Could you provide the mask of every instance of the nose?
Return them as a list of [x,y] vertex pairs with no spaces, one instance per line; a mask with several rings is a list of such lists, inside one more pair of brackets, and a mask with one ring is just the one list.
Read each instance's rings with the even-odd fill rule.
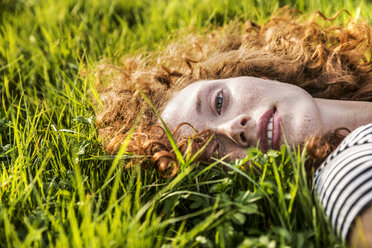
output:
[[248,116],[244,114],[243,114],[236,117],[231,120],[223,122],[217,125],[214,129],[214,131],[218,134],[224,135],[231,139],[232,140],[238,145],[245,148],[250,146],[250,141],[249,134],[250,128],[248,128],[249,120],[252,119]]

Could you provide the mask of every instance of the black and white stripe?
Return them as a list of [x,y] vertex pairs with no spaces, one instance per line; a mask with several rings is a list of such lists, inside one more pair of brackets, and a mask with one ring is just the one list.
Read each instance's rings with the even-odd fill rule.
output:
[[335,151],[325,160],[320,168],[315,172],[314,185],[318,198],[328,217],[335,232],[345,240],[352,225],[354,220],[361,211],[372,202],[372,123],[358,128],[348,135]]

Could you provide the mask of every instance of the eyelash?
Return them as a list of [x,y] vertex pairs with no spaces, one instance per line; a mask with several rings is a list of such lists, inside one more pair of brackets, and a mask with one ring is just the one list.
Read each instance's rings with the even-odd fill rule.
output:
[[224,101],[223,97],[223,93],[221,90],[217,95],[215,100],[215,104],[216,110],[219,116],[221,113],[221,112],[223,105],[223,101]]

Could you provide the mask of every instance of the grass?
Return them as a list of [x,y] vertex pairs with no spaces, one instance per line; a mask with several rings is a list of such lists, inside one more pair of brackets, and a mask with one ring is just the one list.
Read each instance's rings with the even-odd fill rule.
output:
[[[101,60],[108,58],[117,63],[124,54],[137,54],[160,49],[178,32],[199,31],[212,25],[221,26],[234,19],[251,19],[260,23],[266,20],[271,12],[287,4],[308,14],[319,10],[330,17],[340,9],[347,9],[353,17],[343,14],[336,20],[340,22],[359,16],[371,21],[372,3],[366,1],[338,0],[295,1],[283,0],[167,0],[120,1],[98,0],[85,1],[73,0],[0,0],[0,238],[0,247],[258,247],[343,247],[342,242],[334,236],[320,208],[312,196],[311,181],[307,179],[303,167],[307,155],[296,150],[292,151],[285,147],[280,151],[263,154],[255,148],[248,149],[246,158],[230,164],[219,161],[206,166],[199,166],[186,157],[182,158],[181,170],[174,179],[163,179],[155,171],[139,169],[136,165],[130,171],[122,168],[132,158],[127,155],[107,156],[102,150],[94,122],[94,108],[89,97],[94,88],[92,78],[80,76],[91,69]],[[246,172],[241,166],[247,159],[252,159],[263,173]],[[221,164],[231,168],[227,171],[223,170]]]

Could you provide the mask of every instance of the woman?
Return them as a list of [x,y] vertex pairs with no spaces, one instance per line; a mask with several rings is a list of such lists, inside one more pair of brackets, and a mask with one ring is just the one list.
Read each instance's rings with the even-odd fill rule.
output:
[[[277,149],[286,142],[291,145],[308,144],[309,153],[319,164],[334,150],[316,173],[315,184],[316,190],[336,232],[343,238],[357,245],[359,229],[369,233],[368,223],[372,212],[369,202],[372,197],[365,197],[365,192],[372,191],[372,177],[360,181],[355,175],[370,175],[372,171],[371,146],[371,126],[362,126],[372,122],[372,104],[371,27],[364,23],[352,22],[346,27],[340,27],[327,22],[320,25],[315,17],[306,21],[296,16],[293,10],[283,9],[262,26],[250,22],[246,23],[245,31],[237,24],[200,36],[191,36],[186,40],[170,45],[154,64],[154,57],[127,59],[122,69],[102,65],[99,75],[98,89],[105,107],[103,112],[97,116],[97,123],[107,151],[113,153],[118,149],[136,120],[139,111],[144,111],[128,149],[133,152],[152,155],[152,163],[164,176],[173,176],[177,171],[176,157],[159,124],[159,119],[141,96],[140,91],[144,92],[161,113],[161,117],[173,132],[181,151],[187,149],[187,137],[193,136],[193,152],[197,151],[212,133],[214,137],[198,159],[207,159],[214,156],[227,156],[232,159],[244,156],[246,147],[258,145],[262,150]],[[362,171],[355,165],[355,159],[339,168],[340,161],[346,161],[349,156],[362,156],[367,158]],[[336,150],[341,141],[339,128],[354,130]],[[360,214],[362,229],[356,228],[353,224]],[[360,155],[355,145],[360,143],[365,154]],[[347,198],[354,199],[353,204],[349,204]],[[368,242],[372,246],[372,239],[366,236]],[[365,190],[358,192],[358,187]]]

